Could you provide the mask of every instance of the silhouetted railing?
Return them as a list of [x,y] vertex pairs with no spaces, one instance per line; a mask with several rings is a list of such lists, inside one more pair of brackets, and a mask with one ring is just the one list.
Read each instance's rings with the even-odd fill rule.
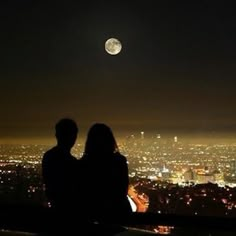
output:
[[[203,229],[225,230],[236,231],[236,219],[234,218],[217,217],[211,216],[191,216],[175,215],[167,214],[169,215],[150,213],[133,213],[131,216],[118,222],[113,222],[119,225],[132,227],[139,225],[139,226],[146,225],[164,225],[168,226],[181,227],[187,229],[192,229],[196,228],[196,230]],[[52,209],[39,206],[5,205],[0,206],[0,229],[15,230],[19,231],[36,232],[43,232],[47,231],[51,227],[49,226],[55,217],[55,213]],[[59,224],[56,226],[61,227],[61,225]],[[79,222],[79,218],[75,221]],[[75,227],[79,227],[79,224]],[[64,216],[67,218],[67,215]]]

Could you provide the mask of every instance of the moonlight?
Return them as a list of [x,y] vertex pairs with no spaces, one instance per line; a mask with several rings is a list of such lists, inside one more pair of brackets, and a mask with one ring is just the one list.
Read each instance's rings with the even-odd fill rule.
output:
[[111,55],[118,55],[116,54],[120,53],[121,49],[122,49],[122,45],[120,41],[118,39],[114,38],[112,38],[108,39],[105,43],[105,48],[106,52],[110,54]]

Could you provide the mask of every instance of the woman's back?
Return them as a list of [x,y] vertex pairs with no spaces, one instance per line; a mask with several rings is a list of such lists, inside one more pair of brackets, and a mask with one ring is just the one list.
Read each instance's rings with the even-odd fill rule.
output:
[[95,217],[104,220],[123,217],[131,212],[131,208],[127,197],[129,181],[128,176],[128,169],[125,157],[117,153],[106,157],[106,158],[98,156],[88,157],[90,156],[86,155],[82,158],[82,163],[85,172],[84,176],[86,180],[86,186],[85,186],[87,199],[86,202],[88,207],[88,211]]
[[82,159],[82,163],[84,171],[83,173],[85,181],[85,202],[87,205],[88,210],[93,217],[100,220],[111,221],[115,218],[116,219],[123,218],[132,211],[127,197],[129,181],[128,174],[128,165],[125,157],[118,152],[118,148],[112,132],[110,128],[104,124],[95,124],[89,130],[85,146],[85,154]]

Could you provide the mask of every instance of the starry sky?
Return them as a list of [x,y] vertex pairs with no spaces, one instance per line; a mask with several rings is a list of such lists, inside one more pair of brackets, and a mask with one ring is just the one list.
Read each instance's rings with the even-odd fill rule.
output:
[[[70,117],[77,121],[80,128],[86,130],[93,122],[105,122],[117,131],[147,130],[155,132],[212,132],[236,133],[236,23],[235,7],[231,1],[171,1],[81,1],[57,1],[53,2],[28,0],[0,2],[1,29],[0,46],[0,138],[28,137],[33,136],[49,136],[55,123],[62,117]],[[118,38],[122,44],[122,52],[116,56],[108,55],[104,49],[105,41],[111,37]]]

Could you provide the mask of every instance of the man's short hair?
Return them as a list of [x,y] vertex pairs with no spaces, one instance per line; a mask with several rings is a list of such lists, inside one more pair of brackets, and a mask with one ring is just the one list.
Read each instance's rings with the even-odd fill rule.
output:
[[56,133],[56,135],[58,138],[64,136],[73,135],[78,133],[78,128],[76,122],[73,120],[68,118],[64,118],[60,120],[59,121],[56,125],[55,127]]

